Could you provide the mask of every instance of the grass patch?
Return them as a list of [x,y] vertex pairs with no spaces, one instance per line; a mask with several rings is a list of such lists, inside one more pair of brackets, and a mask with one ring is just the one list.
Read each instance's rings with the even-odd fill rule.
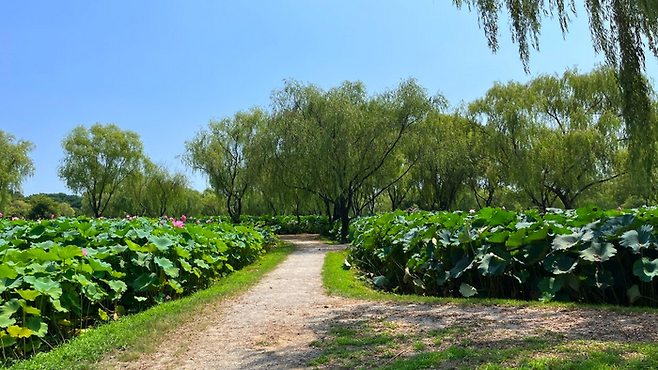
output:
[[[324,351],[320,356],[309,364],[317,369],[345,368],[389,370],[398,369],[426,369],[441,368],[497,370],[520,369],[658,369],[658,343],[587,340],[574,340],[564,335],[550,331],[537,330],[530,335],[507,332],[492,333],[492,329],[484,330],[473,323],[460,323],[434,330],[422,330],[412,325],[398,325],[381,317],[354,322],[337,320],[327,338],[312,344]],[[656,309],[580,305],[569,303],[548,303],[490,299],[474,299],[423,297],[410,295],[398,295],[375,290],[366,280],[359,278],[355,270],[343,268],[346,252],[329,252],[325,260],[322,276],[328,294],[351,298],[390,302],[394,304],[433,304],[450,303],[458,308],[473,305],[488,305],[520,307],[538,307],[587,308],[624,313],[635,312],[656,312]]]
[[27,360],[19,362],[8,368],[12,370],[24,370],[33,369],[54,370],[67,369],[71,370],[96,369],[98,361],[110,353],[121,352],[121,359],[126,360],[137,358],[141,354],[153,351],[166,335],[197,314],[209,303],[243,293],[260,280],[263,275],[272,270],[295,249],[294,245],[287,243],[281,243],[276,247],[272,248],[255,263],[231,274],[213,285],[209,288],[195,293],[191,296],[161,304],[141,313],[123,317],[116,321],[90,330],[76,338],[46,353],[40,353]]

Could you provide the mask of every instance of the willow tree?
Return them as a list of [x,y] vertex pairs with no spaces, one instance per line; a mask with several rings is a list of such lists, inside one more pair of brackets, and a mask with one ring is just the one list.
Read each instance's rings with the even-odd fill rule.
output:
[[25,178],[32,175],[34,171],[33,162],[27,154],[35,148],[31,142],[23,140],[18,140],[12,135],[0,130],[0,208],[11,198],[9,193],[20,191],[21,185]]
[[[284,88],[273,93],[273,118],[264,134],[270,149],[262,151],[269,156],[270,166],[275,169],[288,186],[309,192],[323,201],[330,215],[342,222],[341,236],[344,241],[349,231],[350,211],[354,209],[355,196],[372,184],[370,180],[376,176],[394,156],[396,149],[417,123],[425,119],[432,108],[434,100],[427,95],[426,91],[413,80],[402,81],[396,88],[373,96],[369,95],[361,82],[345,82],[339,86],[326,91],[314,85],[305,85],[295,81],[287,81]],[[377,190],[372,196],[379,195],[398,179],[394,178],[377,185]]]
[[261,109],[255,108],[250,111],[242,111],[237,113],[232,117],[227,117],[221,120],[210,120],[207,130],[201,130],[192,140],[185,143],[186,150],[182,160],[193,169],[201,173],[207,177],[212,188],[216,193],[219,199],[226,200],[226,209],[234,222],[239,222],[245,195],[252,186],[256,173],[254,163],[260,158],[255,152],[254,137],[267,118],[267,113]]
[[619,154],[624,145],[621,129],[621,99],[615,84],[615,73],[607,69],[599,69],[587,74],[579,74],[575,71],[567,71],[561,76],[540,76],[526,84],[511,82],[505,85],[497,84],[487,92],[486,96],[473,102],[469,108],[479,122],[487,128],[483,131],[489,144],[490,155],[495,158],[495,163],[507,185],[522,192],[537,206],[544,209],[551,206],[559,199],[564,207],[571,208],[585,191],[616,178],[625,172]]
[[[630,143],[630,158],[639,164],[632,169],[636,182],[648,185],[655,161],[656,145],[658,133],[655,113],[651,105],[650,89],[647,80],[642,76],[645,69],[645,49],[647,48],[658,58],[658,0],[586,0],[585,5],[588,15],[594,50],[605,55],[608,64],[618,72],[618,83],[623,99],[622,113],[625,119],[626,130]],[[539,37],[544,18],[556,18],[564,35],[567,31],[572,17],[576,15],[576,5],[574,0],[452,0],[459,9],[465,5],[470,9],[478,12],[480,24],[484,30],[489,46],[494,52],[498,50],[498,24],[500,14],[506,11],[509,17],[512,41],[518,44],[519,53],[525,69],[528,71],[530,45],[539,50]],[[641,191],[646,191],[649,186],[642,186]]]
[[62,140],[62,145],[65,155],[58,170],[59,177],[64,180],[68,188],[78,194],[84,194],[91,211],[95,217],[102,216],[107,208],[120,185],[134,172],[138,170],[144,156],[142,143],[138,134],[128,130],[122,130],[114,124],[105,125],[97,123],[88,128],[81,125],[75,128]]

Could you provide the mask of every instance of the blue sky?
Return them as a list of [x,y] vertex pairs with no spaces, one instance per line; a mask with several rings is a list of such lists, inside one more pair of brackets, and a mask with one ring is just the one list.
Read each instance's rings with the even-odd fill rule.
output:
[[[555,21],[546,22],[540,41],[541,51],[531,53],[531,76],[524,73],[515,44],[511,43],[505,20],[501,25],[500,52],[491,54],[475,13],[456,9],[450,0],[325,0],[177,1],[164,0],[116,1],[5,1],[0,4],[0,129],[37,145],[31,156],[37,171],[23,185],[24,195],[42,192],[69,192],[56,173],[62,156],[61,139],[76,126],[108,122],[139,133],[149,158],[174,170],[187,171],[177,157],[184,152],[184,144],[212,118],[222,118],[257,105],[268,107],[270,92],[283,86],[283,79],[295,79],[329,88],[348,80],[363,80],[371,93],[380,92],[411,76],[431,93],[442,92],[454,106],[483,96],[495,81],[525,81],[540,73],[555,74],[575,66],[586,72],[604,61],[592,49],[586,14],[581,8],[565,41]],[[648,76],[655,79],[658,74],[656,58],[647,57]],[[191,174],[192,186],[200,190],[206,186],[203,177]]]

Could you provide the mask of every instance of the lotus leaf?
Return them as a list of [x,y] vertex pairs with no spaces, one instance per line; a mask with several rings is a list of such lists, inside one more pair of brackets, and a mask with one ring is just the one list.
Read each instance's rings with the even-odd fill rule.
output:
[[19,299],[19,304],[21,307],[24,313],[27,314],[35,316],[41,316],[41,312],[38,308],[28,305],[27,301],[21,299],[20,301]]
[[0,348],[4,348],[12,346],[16,344],[17,342],[15,338],[7,334],[5,330],[0,330]]
[[581,250],[579,254],[582,259],[593,262],[604,262],[616,255],[617,251],[612,243],[605,242],[601,243],[591,241],[585,245],[587,248]]
[[152,244],[156,246],[158,250],[163,251],[167,251],[170,247],[174,245],[174,243],[172,240],[165,236],[158,237],[154,236],[150,236],[148,239]]
[[642,281],[647,282],[651,282],[654,276],[658,275],[658,259],[650,259],[646,257],[637,260],[633,265],[633,271],[634,275],[638,276]]
[[637,300],[641,298],[641,294],[639,288],[640,287],[636,284],[632,286],[627,290],[627,296],[629,300],[630,304],[634,304]]
[[0,279],[15,279],[18,275],[16,269],[8,264],[4,263],[0,264]]
[[35,290],[20,290],[18,289],[14,291],[19,294],[23,299],[30,301],[34,301],[37,297],[41,295],[41,293]]
[[14,313],[18,312],[20,305],[18,299],[11,299],[1,306],[0,307],[0,327],[5,328],[16,323],[15,319],[11,317]]
[[162,257],[155,257],[154,260],[155,264],[161,267],[168,276],[175,278],[179,276],[179,269],[176,267],[174,265],[169,259]]
[[15,325],[11,325],[13,326],[10,326],[6,329],[8,334],[13,337],[18,338],[27,338],[31,336],[36,333],[34,331],[27,327],[20,327]]
[[388,287],[390,283],[388,279],[384,276],[377,276],[373,278],[373,281],[374,285],[380,288],[384,288]]
[[636,230],[630,230],[621,235],[620,244],[626,247],[631,248],[634,253],[639,254],[642,249],[647,248],[655,242],[652,234],[653,230],[653,226],[649,225],[642,225]]
[[565,274],[570,273],[576,268],[578,264],[578,260],[570,257],[568,255],[561,253],[549,256],[544,259],[544,268],[548,271],[554,274]]
[[477,289],[470,285],[463,282],[460,286],[459,291],[461,295],[467,298],[468,298],[473,296],[477,294]]

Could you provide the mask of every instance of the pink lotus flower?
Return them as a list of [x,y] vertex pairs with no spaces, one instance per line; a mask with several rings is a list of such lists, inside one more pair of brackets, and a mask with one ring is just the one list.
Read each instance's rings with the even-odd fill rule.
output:
[[196,223],[199,224],[200,224],[200,220],[196,220]]
[[[623,209],[619,206],[617,209],[617,211],[621,211]],[[0,215],[1,217],[1,213]]]
[[186,221],[187,217],[185,215],[181,215],[181,219],[182,221]]
[[14,216],[14,217],[11,218],[12,221],[19,220],[19,218]]
[[3,215],[0,211],[0,218],[4,217],[3,216]]
[[469,214],[474,214],[476,211],[474,209],[470,209],[472,210],[469,210]]
[[502,210],[506,210],[506,207],[504,206],[502,206]]
[[55,215],[53,214],[51,214],[51,219],[54,219],[55,217]]
[[184,228],[184,222],[182,221],[172,221],[173,226],[181,228]]
[[213,220],[210,219],[206,220],[206,223],[212,223],[212,221]]
[[87,252],[83,247],[82,250],[83,256],[87,256],[88,253]]

